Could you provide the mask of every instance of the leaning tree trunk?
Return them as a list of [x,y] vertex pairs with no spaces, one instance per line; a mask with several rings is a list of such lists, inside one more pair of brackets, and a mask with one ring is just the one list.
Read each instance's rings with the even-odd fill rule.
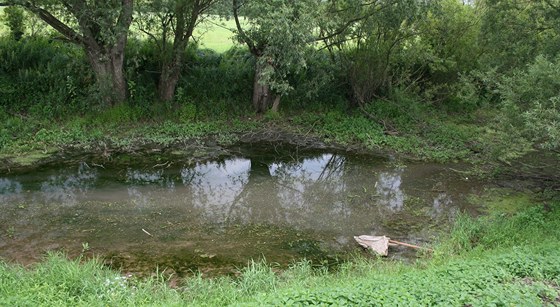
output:
[[[23,6],[63,35],[71,42],[83,47],[96,78],[101,93],[102,99],[106,104],[111,105],[122,102],[126,99],[127,86],[124,74],[124,50],[126,45],[128,32],[132,20],[134,0],[120,0],[117,23],[113,24],[114,15],[98,14],[92,14],[96,3],[89,3],[85,1],[62,1],[63,6],[69,14],[74,16],[77,20],[81,33],[59,19],[49,11],[32,1],[17,1]],[[104,41],[99,40],[100,29],[102,25],[111,27],[108,32],[114,33],[114,38]]]

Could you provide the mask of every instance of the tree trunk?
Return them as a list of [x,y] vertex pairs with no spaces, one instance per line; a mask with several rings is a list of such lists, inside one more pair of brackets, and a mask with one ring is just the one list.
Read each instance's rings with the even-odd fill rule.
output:
[[[83,47],[96,78],[103,102],[111,106],[124,101],[127,96],[127,85],[124,74],[124,50],[126,46],[128,32],[132,21],[134,0],[121,0],[118,9],[118,17],[115,24],[113,11],[110,15],[106,10],[100,13],[94,9],[97,1],[60,1],[66,12],[76,18],[78,31],[55,16],[47,10],[35,4],[35,1],[21,1],[20,5],[29,10],[64,36],[70,41]],[[115,34],[109,40],[100,40],[100,27],[110,27],[109,32]]]
[[[171,57],[168,61],[163,61],[161,65],[161,74],[158,83],[158,91],[159,99],[166,102],[171,101],[174,97],[177,85],[180,79],[184,53],[189,41],[192,36],[200,14],[207,9],[212,1],[204,1],[196,0],[189,5],[188,2],[177,2],[175,9],[175,28],[175,32]],[[162,44],[162,51],[165,47],[165,41]]]
[[127,84],[125,79],[123,67],[124,63],[124,50],[112,50],[109,52],[103,52],[95,48],[87,47],[86,45],[85,49],[87,56],[95,75],[98,84],[101,97],[104,103],[111,106],[115,105],[126,100],[127,94]]
[[160,100],[164,102],[168,102],[173,100],[175,93],[176,88],[180,77],[180,71],[179,73],[180,66],[180,62],[175,64],[163,64],[161,73],[158,84],[158,95]]
[[279,106],[281,98],[281,96],[280,95],[276,95],[273,103],[271,109],[271,111],[276,112],[280,111],[279,110]]
[[270,107],[275,98],[268,85],[260,83],[260,76],[263,69],[259,63],[258,58],[257,60],[254,79],[253,90],[253,95],[252,99],[253,105],[257,114],[264,114]]
[[[161,73],[158,82],[158,94],[160,101],[167,102],[172,101],[174,97],[176,88],[180,77],[183,59],[183,54],[194,29],[194,22],[192,25],[188,25],[187,33],[185,33],[185,29],[187,21],[185,20],[183,8],[177,8],[177,18],[176,16],[177,23],[173,45],[170,58],[163,58],[161,64]],[[166,49],[165,42],[162,42],[162,50]]]

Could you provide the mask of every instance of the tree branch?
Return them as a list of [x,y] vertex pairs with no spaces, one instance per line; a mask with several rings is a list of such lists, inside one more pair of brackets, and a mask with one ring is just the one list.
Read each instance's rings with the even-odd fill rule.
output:
[[233,0],[233,12],[234,18],[239,35],[243,41],[247,44],[250,50],[253,55],[258,56],[260,52],[259,51],[256,47],[252,40],[250,39],[244,31],[239,20],[238,11],[240,7],[239,3],[238,5],[238,0]]
[[117,21],[117,25],[116,29],[117,41],[114,47],[118,49],[122,50],[126,44],[129,29],[132,22],[133,16],[133,12],[134,0],[122,0],[121,5],[121,11],[119,17]]
[[78,44],[83,44],[84,40],[83,36],[78,33],[57,18],[45,9],[38,7],[34,5],[31,2],[27,1],[21,5],[33,13],[56,30],[66,37],[72,42]]

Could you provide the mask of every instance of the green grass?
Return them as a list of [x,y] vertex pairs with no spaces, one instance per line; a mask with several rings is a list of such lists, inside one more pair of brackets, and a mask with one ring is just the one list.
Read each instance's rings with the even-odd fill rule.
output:
[[4,7],[0,7],[0,36],[4,36],[7,32],[8,30],[3,21]]
[[478,219],[463,217],[455,224],[450,233],[435,246],[435,253],[413,264],[387,261],[362,255],[332,271],[315,267],[303,260],[281,273],[270,264],[253,262],[239,271],[239,276],[205,279],[199,275],[187,278],[171,288],[167,285],[171,280],[156,272],[152,278],[138,279],[123,276],[102,266],[99,261],[68,260],[62,254],[52,254],[33,268],[27,269],[14,265],[0,264],[0,305],[13,306],[37,305],[62,306],[128,306],[132,305],[165,306],[215,306],[234,305],[238,306],[343,305],[369,306],[382,305],[423,306],[429,305],[452,306],[534,306],[560,303],[560,200],[548,199],[549,207],[540,206],[537,200],[521,200],[517,198],[511,202],[525,202],[525,209],[507,214],[497,211]]
[[231,30],[236,28],[234,20],[221,20],[215,17],[208,17],[196,28],[194,36],[199,40],[199,47],[211,49],[219,53],[225,52],[235,45],[240,45],[234,42],[233,38],[234,34]]
[[186,104],[178,109],[167,109],[160,105],[155,105],[149,108],[123,105],[101,111],[93,111],[84,116],[70,115],[63,119],[46,121],[37,116],[29,115],[25,118],[3,113],[0,117],[5,124],[0,129],[0,158],[27,162],[22,164],[29,164],[36,160],[28,157],[44,157],[66,149],[74,149],[95,151],[99,144],[111,146],[120,150],[148,144],[168,146],[181,141],[202,141],[210,139],[227,146],[235,142],[241,134],[262,130],[285,131],[303,138],[313,137],[335,146],[356,146],[372,150],[390,151],[407,157],[441,162],[454,161],[480,161],[487,163],[504,155],[518,156],[526,147],[508,143],[508,138],[495,137],[493,133],[487,133],[488,128],[474,123],[459,123],[447,117],[435,116],[426,111],[413,113],[421,119],[419,123],[398,123],[399,115],[393,117],[399,133],[395,135],[385,133],[383,126],[358,113],[353,115],[340,111],[321,113],[308,112],[268,114],[259,120],[252,119],[247,115],[241,114],[217,115],[208,115],[191,104]]
[[[213,15],[209,16],[205,16],[195,29],[193,36],[194,39],[198,44],[200,48],[213,50],[219,53],[222,53],[239,44],[235,42],[233,38],[234,34],[233,30],[237,28],[233,19],[228,20],[222,19]],[[144,33],[138,30],[137,26],[133,23],[131,27],[131,36],[135,36],[142,40],[148,39],[148,36]]]
[[397,113],[384,113],[377,110],[371,111],[386,123],[390,123],[390,129],[360,113],[356,113],[349,116],[347,112],[339,111],[333,111],[322,113],[302,112],[292,117],[291,121],[307,133],[312,132],[328,142],[337,143],[345,145],[358,145],[375,150],[387,150],[417,159],[441,162],[456,161],[489,162],[499,158],[505,160],[518,157],[531,149],[522,138],[513,141],[505,135],[496,135],[490,128],[492,124],[480,125],[475,121],[460,122],[456,119],[442,114],[434,114],[433,109],[416,110],[412,108],[405,108]]

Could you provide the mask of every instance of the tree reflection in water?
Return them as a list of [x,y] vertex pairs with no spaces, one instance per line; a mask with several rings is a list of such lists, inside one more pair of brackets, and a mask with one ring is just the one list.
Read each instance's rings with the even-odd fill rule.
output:
[[[198,250],[201,245],[214,250],[211,254],[222,253],[222,247],[214,247],[213,240],[222,240],[225,233],[237,241],[227,242],[230,249],[248,249],[234,252],[254,258],[250,248],[257,242],[266,250],[278,249],[279,254],[287,253],[285,243],[299,239],[283,235],[299,233],[334,247],[353,246],[352,235],[379,233],[387,234],[398,233],[402,239],[420,237],[423,226],[433,225],[433,221],[457,212],[465,202],[461,199],[472,189],[455,173],[440,165],[412,164],[402,168],[380,160],[327,153],[289,156],[266,154],[259,156],[222,158],[218,160],[193,164],[166,163],[96,167],[90,167],[85,163],[53,167],[13,176],[4,175],[0,179],[0,200],[5,214],[0,216],[0,235],[12,227],[17,239],[0,242],[0,253],[12,257],[25,247],[30,249],[21,255],[35,255],[55,244],[73,248],[77,242],[87,242],[99,249],[112,250],[138,249],[143,251],[146,243],[162,253],[168,249]],[[436,191],[432,187],[438,182],[444,182]],[[275,238],[276,245],[270,245],[271,236]],[[153,236],[147,236],[142,229],[149,231]],[[263,232],[263,239],[254,238]]]

